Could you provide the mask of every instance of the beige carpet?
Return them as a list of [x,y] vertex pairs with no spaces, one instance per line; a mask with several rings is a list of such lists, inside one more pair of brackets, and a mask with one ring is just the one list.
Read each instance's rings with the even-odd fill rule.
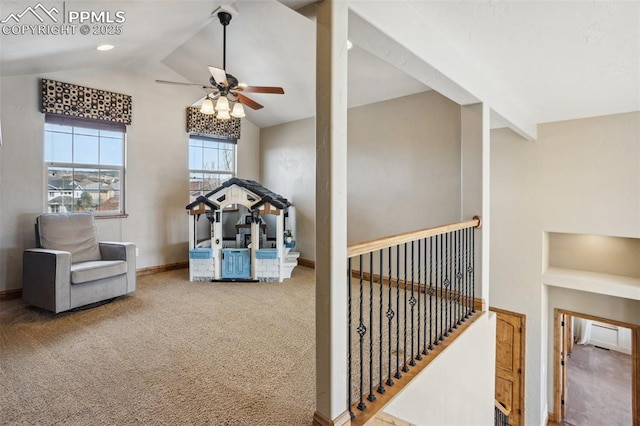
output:
[[574,345],[572,354],[568,359],[568,376],[565,422],[572,425],[581,426],[628,426],[632,425],[632,404],[631,400],[632,390],[631,379],[632,375],[631,356],[623,353],[601,349],[591,345]]
[[315,386],[314,345],[314,270],[298,266],[290,280],[280,283],[189,283],[187,269],[140,277],[136,293],[96,308],[56,315],[24,306],[20,300],[0,302],[0,423],[13,425],[90,424],[309,425],[314,411]]

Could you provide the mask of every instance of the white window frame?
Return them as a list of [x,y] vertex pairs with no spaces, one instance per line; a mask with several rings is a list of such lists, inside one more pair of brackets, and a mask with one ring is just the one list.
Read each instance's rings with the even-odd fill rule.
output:
[[[45,124],[52,124],[73,127],[89,128],[93,130],[116,132],[122,132],[123,137],[122,144],[122,165],[106,165],[99,162],[95,164],[91,163],[47,161],[45,151],[44,171],[45,183],[46,191],[45,189],[44,211],[50,211],[49,196],[52,191],[49,187],[49,170],[52,168],[61,168],[74,170],[90,170],[112,172],[117,172],[120,178],[119,185],[119,210],[103,211],[96,209],[90,210],[96,218],[104,218],[127,217],[125,205],[126,193],[126,167],[127,134],[125,124],[96,120],[63,116],[52,114],[46,114],[45,119]],[[78,191],[75,186],[70,190],[73,201],[71,204],[72,211],[76,211],[76,192]],[[45,126],[42,133],[45,135],[44,143],[46,146],[46,134],[48,131]],[[71,128],[72,140],[76,133]],[[98,199],[100,199],[100,190],[98,193]]]
[[[189,167],[189,198],[190,202],[195,200],[196,196],[192,195],[192,190],[191,185],[192,177],[193,173],[200,174],[208,173],[222,175],[228,175],[229,177],[223,181],[225,181],[234,177],[237,175],[237,140],[232,138],[223,138],[207,135],[192,133],[189,136],[188,145]],[[232,171],[208,169],[207,168],[193,169],[191,167],[192,160],[191,155],[192,140],[197,140],[205,142],[227,144],[233,146],[233,158]],[[204,195],[215,188],[211,188],[207,191],[201,190],[202,194],[200,195]],[[203,150],[205,149],[203,145]]]

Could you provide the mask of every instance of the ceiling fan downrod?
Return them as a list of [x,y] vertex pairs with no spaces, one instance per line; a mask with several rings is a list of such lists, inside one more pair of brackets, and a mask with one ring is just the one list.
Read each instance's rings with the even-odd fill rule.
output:
[[218,13],[218,17],[223,27],[223,69],[226,70],[226,28],[230,22],[232,18],[232,15],[227,12],[221,11],[219,12]]

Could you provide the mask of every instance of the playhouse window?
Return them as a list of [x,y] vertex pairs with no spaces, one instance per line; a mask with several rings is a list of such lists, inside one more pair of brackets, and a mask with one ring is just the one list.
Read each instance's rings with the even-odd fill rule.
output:
[[190,135],[189,140],[189,178],[190,200],[192,201],[201,195],[205,195],[222,184],[227,180],[235,176],[236,168],[236,141],[203,136]]
[[124,185],[126,129],[124,124],[52,115],[46,115],[44,131],[45,151],[45,163],[48,182],[47,190],[45,194],[48,212],[92,211],[97,216],[124,215]]

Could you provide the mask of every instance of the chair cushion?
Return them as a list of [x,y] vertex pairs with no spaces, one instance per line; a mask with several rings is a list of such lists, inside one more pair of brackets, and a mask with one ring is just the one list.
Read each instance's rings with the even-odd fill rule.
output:
[[72,264],[89,261],[96,261],[101,260],[97,231],[93,214],[81,212],[82,213],[48,213],[39,215],[37,225],[41,247],[47,249],[63,250],[71,253],[71,260]]
[[116,260],[114,261],[91,261],[73,264],[71,267],[71,284],[79,284],[120,275],[127,273],[127,262],[120,260]]

